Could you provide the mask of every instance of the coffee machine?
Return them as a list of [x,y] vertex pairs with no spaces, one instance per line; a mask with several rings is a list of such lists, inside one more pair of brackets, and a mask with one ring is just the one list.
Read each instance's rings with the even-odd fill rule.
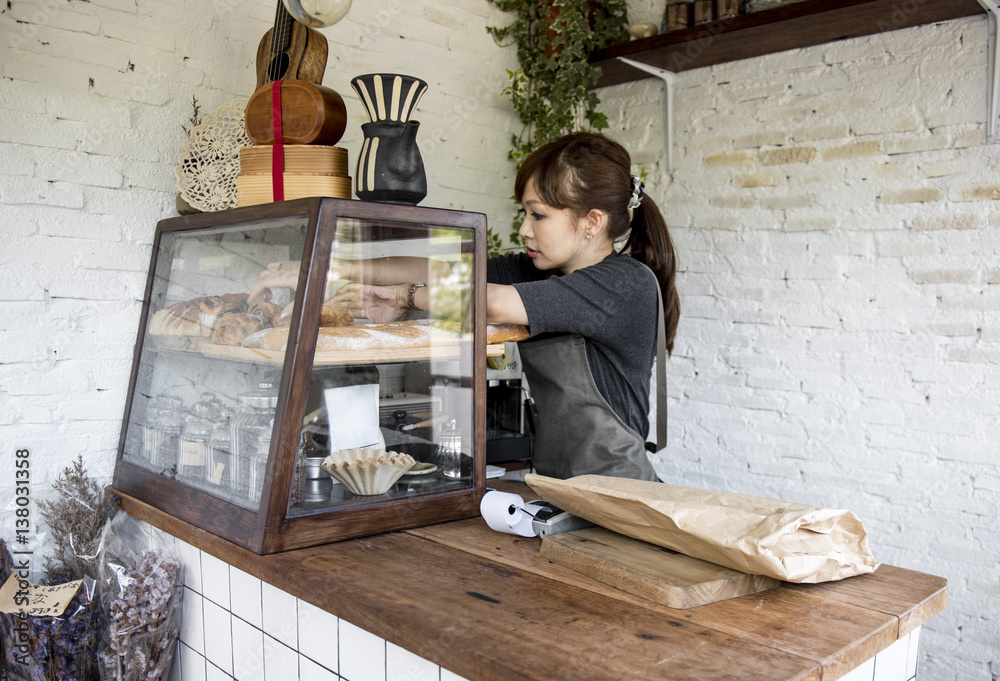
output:
[[487,463],[497,465],[523,462],[531,464],[535,417],[528,387],[523,375],[516,343],[507,342],[503,356],[487,358],[486,422]]

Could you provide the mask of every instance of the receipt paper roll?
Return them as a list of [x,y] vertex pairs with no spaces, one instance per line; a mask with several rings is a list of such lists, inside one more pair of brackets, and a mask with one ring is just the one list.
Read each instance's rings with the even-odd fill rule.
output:
[[532,525],[533,517],[524,511],[525,502],[520,495],[491,490],[483,496],[480,506],[481,515],[486,521],[489,527],[495,531],[529,537],[538,536]]

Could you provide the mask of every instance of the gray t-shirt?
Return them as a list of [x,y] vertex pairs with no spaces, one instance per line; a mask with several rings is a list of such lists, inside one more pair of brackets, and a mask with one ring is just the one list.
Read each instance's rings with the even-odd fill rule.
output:
[[487,270],[487,282],[514,285],[519,293],[528,315],[530,332],[534,335],[575,333],[585,337],[589,365],[598,390],[617,415],[644,439],[648,433],[649,392],[657,329],[657,281],[646,266],[629,256],[613,253],[599,263],[576,271],[568,275],[556,275],[536,269],[527,254],[522,253],[489,259]]

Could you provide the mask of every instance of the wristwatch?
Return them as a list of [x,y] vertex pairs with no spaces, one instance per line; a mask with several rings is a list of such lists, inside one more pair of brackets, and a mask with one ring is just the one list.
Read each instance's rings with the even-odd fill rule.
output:
[[414,297],[417,288],[427,287],[426,283],[419,282],[415,282],[410,284],[408,288],[407,301],[409,309],[416,309]]

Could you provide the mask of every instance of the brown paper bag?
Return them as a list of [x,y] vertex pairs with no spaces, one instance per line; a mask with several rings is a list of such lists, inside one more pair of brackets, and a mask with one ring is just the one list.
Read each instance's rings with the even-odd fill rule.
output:
[[818,583],[873,572],[878,566],[868,547],[867,534],[860,519],[851,511],[828,509],[805,504],[727,492],[676,486],[663,483],[593,475],[580,476],[565,480],[530,474],[524,479],[542,498],[562,509],[613,531],[703,560],[751,574],[765,575],[789,582]]

